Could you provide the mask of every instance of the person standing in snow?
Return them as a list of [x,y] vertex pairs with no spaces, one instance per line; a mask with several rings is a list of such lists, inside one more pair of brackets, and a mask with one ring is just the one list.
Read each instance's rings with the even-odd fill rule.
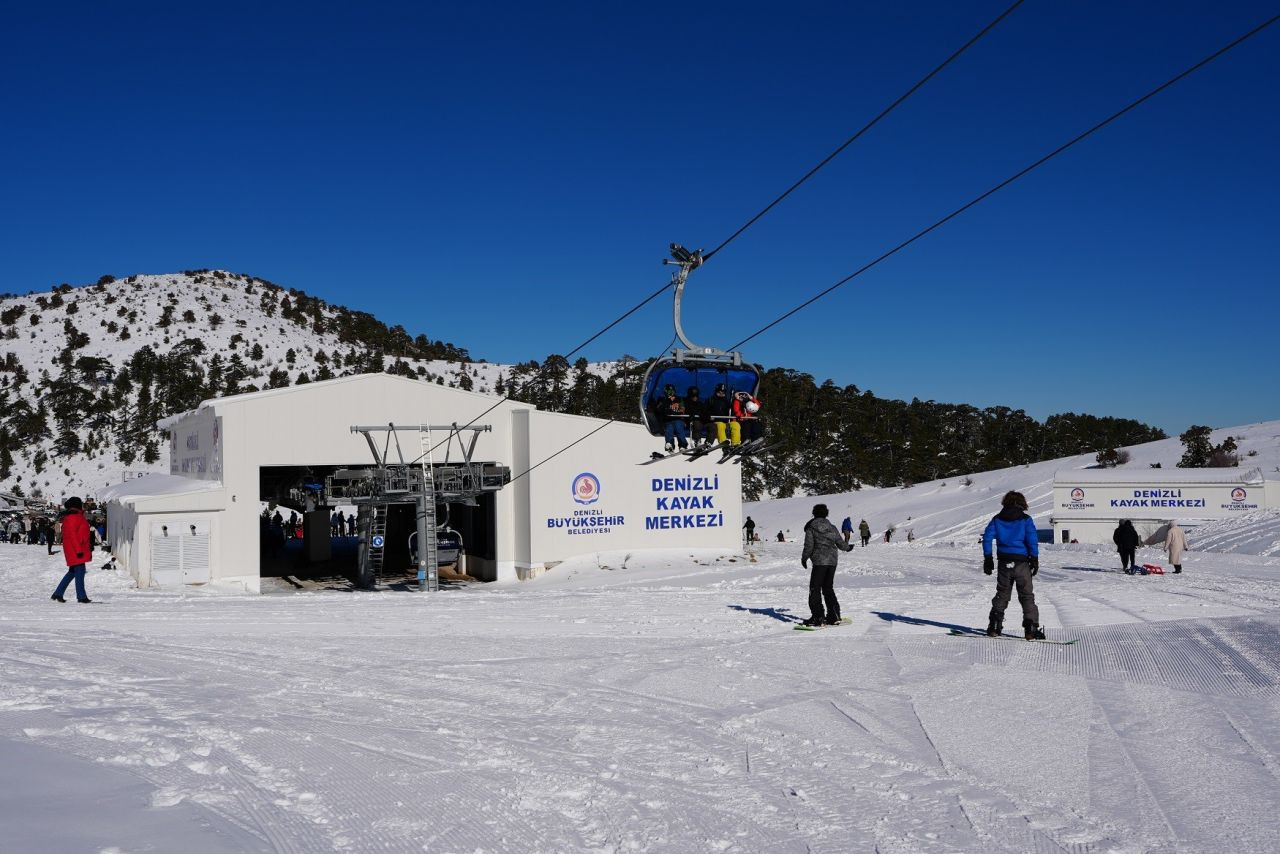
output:
[[83,513],[83,503],[80,498],[74,496],[67,499],[64,506],[66,510],[63,520],[63,550],[68,569],[50,599],[59,602],[65,602],[63,596],[69,584],[75,582],[77,602],[90,603],[85,588],[85,577],[86,565],[91,558],[91,538],[89,525]]
[[753,542],[755,538],[755,524],[749,515],[743,527],[745,539],[748,543]]
[[842,522],[840,531],[846,543],[850,542],[853,530],[852,522],[850,517],[846,516]]
[[861,543],[862,547],[866,547],[869,543],[871,536],[871,530],[869,525],[865,519],[862,519],[859,525],[859,531],[861,539]]
[[813,562],[809,587],[809,605],[812,616],[802,624],[813,627],[840,623],[840,607],[834,591],[834,576],[838,560],[838,551],[852,551],[852,545],[844,541],[835,527],[828,519],[828,509],[825,504],[816,504],[813,509],[813,518],[803,527],[805,536],[801,560],[802,568],[807,568],[809,561]]
[[1113,535],[1113,541],[1117,547],[1122,563],[1122,570],[1130,575],[1136,568],[1136,549],[1140,543],[1140,537],[1130,520],[1121,520]]
[[1041,627],[1033,589],[1033,579],[1038,571],[1038,540],[1034,520],[1025,512],[1029,504],[1020,492],[1010,491],[1002,498],[1002,511],[991,519],[984,532],[982,543],[984,574],[991,575],[996,569],[996,559],[992,553],[992,544],[996,543],[998,560],[997,591],[993,599],[986,634],[993,637],[1001,635],[1004,614],[1010,600],[1012,589],[1016,585],[1023,616],[1024,637],[1028,640],[1044,640],[1045,634]]
[[1174,575],[1182,572],[1181,566],[1183,553],[1188,547],[1184,531],[1175,520],[1171,520],[1165,541],[1165,546],[1169,561],[1174,567]]

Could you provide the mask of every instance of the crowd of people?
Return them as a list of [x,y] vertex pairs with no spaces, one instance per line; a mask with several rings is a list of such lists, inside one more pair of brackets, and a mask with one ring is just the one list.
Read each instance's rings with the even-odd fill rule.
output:
[[[63,544],[63,521],[68,512],[64,510],[14,511],[0,515],[0,542],[12,545],[46,546],[48,554],[53,554],[54,547]],[[105,541],[105,519],[90,500],[84,508],[84,514],[88,523],[93,544],[97,545]]]
[[674,385],[668,384],[663,388],[663,396],[653,403],[652,409],[658,424],[663,428],[666,453],[689,449],[691,442],[695,447],[716,444],[733,447],[748,443],[760,444],[764,435],[759,414],[761,402],[748,391],[730,390],[722,383],[715,386],[711,398],[704,401],[698,388],[690,385],[682,398]]

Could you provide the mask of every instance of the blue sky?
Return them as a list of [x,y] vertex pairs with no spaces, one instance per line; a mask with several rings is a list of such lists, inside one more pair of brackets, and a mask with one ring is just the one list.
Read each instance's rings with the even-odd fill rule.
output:
[[[517,362],[569,350],[665,282],[667,243],[712,248],[1009,4],[910,0],[894,4],[336,4],[45,4],[10,10],[0,38],[4,127],[0,135],[0,290],[19,292],[134,273],[212,267],[251,273],[468,348],[475,358]],[[1177,433],[1193,422],[1224,426],[1280,417],[1275,337],[1280,236],[1280,24],[749,345],[746,356],[890,396],[1020,407],[1037,417],[1070,410],[1137,418]],[[1027,2],[996,30],[690,279],[684,328],[698,344],[730,345],[1275,13],[1267,2]],[[670,300],[664,297],[590,346],[589,359],[654,355],[672,339]]]

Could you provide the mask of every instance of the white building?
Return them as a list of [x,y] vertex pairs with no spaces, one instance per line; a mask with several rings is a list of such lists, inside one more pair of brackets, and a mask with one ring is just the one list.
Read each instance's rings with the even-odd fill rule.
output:
[[[692,462],[680,456],[640,466],[662,444],[639,425],[540,411],[527,404],[380,373],[355,376],[204,401],[198,408],[160,422],[171,434],[171,474],[144,477],[108,488],[97,497],[107,509],[109,542],[118,564],[146,587],[213,582],[257,592],[264,567],[273,573],[262,536],[261,501],[278,498],[283,487],[302,481],[320,482],[336,469],[374,463],[364,436],[350,432],[352,424],[489,424],[493,430],[480,434],[472,459],[509,466],[513,481],[472,507],[450,506],[450,525],[462,532],[469,575],[486,581],[523,578],[573,556],[605,550],[677,547],[737,548],[741,544],[741,468],[714,453]],[[400,434],[408,459],[420,454],[412,434]],[[389,527],[387,539],[399,543],[411,529],[402,525],[397,534]]]
[[1162,541],[1167,522],[1175,519],[1185,526],[1200,521],[1238,516],[1264,508],[1280,506],[1280,481],[1267,481],[1259,469],[1222,468],[1168,469],[1094,469],[1057,471],[1054,480],[1052,522],[1055,542],[1109,543],[1120,519],[1130,519],[1146,542]]

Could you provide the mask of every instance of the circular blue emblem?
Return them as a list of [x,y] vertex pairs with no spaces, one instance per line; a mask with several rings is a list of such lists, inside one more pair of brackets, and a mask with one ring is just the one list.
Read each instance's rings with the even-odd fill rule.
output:
[[593,474],[585,472],[575,477],[572,483],[572,493],[574,501],[579,504],[588,505],[598,501],[601,489],[600,480]]
[[371,543],[372,547],[377,548],[382,548],[384,544],[384,537],[380,535],[376,535],[372,538]]

